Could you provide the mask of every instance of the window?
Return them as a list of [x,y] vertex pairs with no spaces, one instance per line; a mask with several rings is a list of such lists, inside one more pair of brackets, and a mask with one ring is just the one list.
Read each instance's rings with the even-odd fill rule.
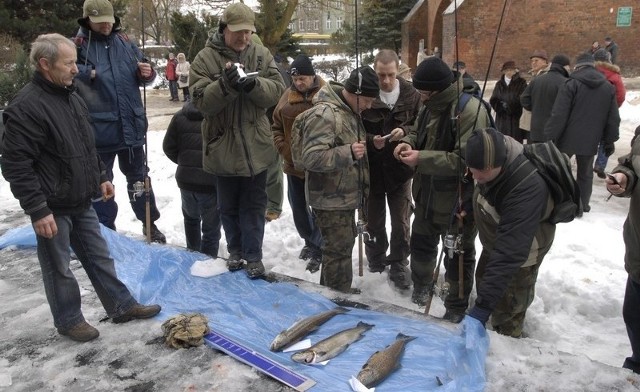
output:
[[315,19],[313,23],[313,30],[316,31],[320,30],[320,21],[317,19]]
[[330,16],[328,16],[326,22],[325,27],[327,30],[331,30],[332,26],[332,24]]
[[341,29],[343,25],[343,20],[342,16],[338,16],[336,19],[336,29]]
[[295,23],[292,21],[291,21],[288,26],[289,29],[293,32],[295,28]]
[[304,20],[300,19],[302,20],[299,20],[298,25],[299,31],[304,31]]

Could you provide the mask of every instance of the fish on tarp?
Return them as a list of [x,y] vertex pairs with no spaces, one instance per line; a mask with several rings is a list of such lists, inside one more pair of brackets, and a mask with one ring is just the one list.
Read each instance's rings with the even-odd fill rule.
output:
[[401,333],[397,333],[396,340],[381,351],[376,351],[363,366],[356,378],[369,389],[377,385],[397,369],[401,367],[400,363],[400,359],[404,351],[406,343],[416,338],[414,337],[405,335]]
[[320,341],[309,348],[293,354],[291,358],[296,362],[304,364],[313,364],[329,360],[335,357],[347,349],[350,344],[362,338],[365,332],[371,329],[374,325],[368,324],[361,321],[355,327],[344,330],[334,334],[327,338]]
[[342,307],[337,307],[332,309],[303,319],[296,322],[292,326],[278,334],[271,343],[270,350],[275,352],[287,347],[299,341],[308,334],[319,328],[319,326],[326,322],[334,316],[339,314],[343,314],[349,311],[349,309]]

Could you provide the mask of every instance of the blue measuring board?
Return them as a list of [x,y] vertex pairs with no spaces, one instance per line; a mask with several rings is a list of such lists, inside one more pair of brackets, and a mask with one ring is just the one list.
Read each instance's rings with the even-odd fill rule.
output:
[[296,373],[280,364],[238,343],[218,332],[211,330],[210,333],[204,336],[204,340],[209,346],[222,351],[228,355],[293,388],[298,391],[305,391],[314,386],[316,382],[306,377]]

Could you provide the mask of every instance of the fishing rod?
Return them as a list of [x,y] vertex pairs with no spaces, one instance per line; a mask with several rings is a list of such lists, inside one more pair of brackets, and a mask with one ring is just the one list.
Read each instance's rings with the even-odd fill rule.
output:
[[[364,196],[363,183],[364,179],[362,162],[358,162],[358,196],[357,219],[358,251],[358,276],[363,277],[364,253],[364,236],[367,234],[365,229],[366,223],[364,212]],[[360,129],[361,117],[359,111],[359,98],[361,93],[362,79],[362,75],[358,69],[359,68],[359,64],[358,25],[358,0],[354,1],[355,29],[354,27],[355,36],[355,58],[356,70],[358,70],[358,87],[356,93],[356,116],[358,117],[357,132],[357,141],[360,142]]]
[[[151,223],[150,200],[150,183],[148,163],[148,143],[147,130],[145,130],[144,137],[144,154],[145,152],[144,161],[144,182],[145,204],[145,215],[146,241],[149,245],[151,242]],[[142,43],[142,62],[146,61],[145,56],[145,36],[144,13],[144,5],[142,0],[140,2],[141,15]],[[147,113],[146,108],[146,82],[143,82],[143,109],[145,117]]]

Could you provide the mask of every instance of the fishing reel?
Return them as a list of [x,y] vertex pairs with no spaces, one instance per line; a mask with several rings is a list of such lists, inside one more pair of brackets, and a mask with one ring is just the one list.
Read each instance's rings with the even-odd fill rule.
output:
[[362,237],[365,242],[369,242],[376,243],[376,238],[369,233],[366,229],[366,223],[363,219],[359,219],[357,223],[357,232],[358,236],[362,236]]
[[450,283],[445,281],[440,284],[442,285],[436,285],[434,288],[434,294],[442,300],[444,301],[448,295],[450,291]]
[[449,259],[452,259],[455,253],[459,254],[464,253],[463,249],[462,238],[462,234],[446,234],[444,238],[443,244],[447,251],[447,255]]
[[142,196],[145,190],[145,187],[143,182],[142,181],[138,181],[133,184],[132,183],[132,188],[133,200],[135,201],[137,196],[138,197]]

